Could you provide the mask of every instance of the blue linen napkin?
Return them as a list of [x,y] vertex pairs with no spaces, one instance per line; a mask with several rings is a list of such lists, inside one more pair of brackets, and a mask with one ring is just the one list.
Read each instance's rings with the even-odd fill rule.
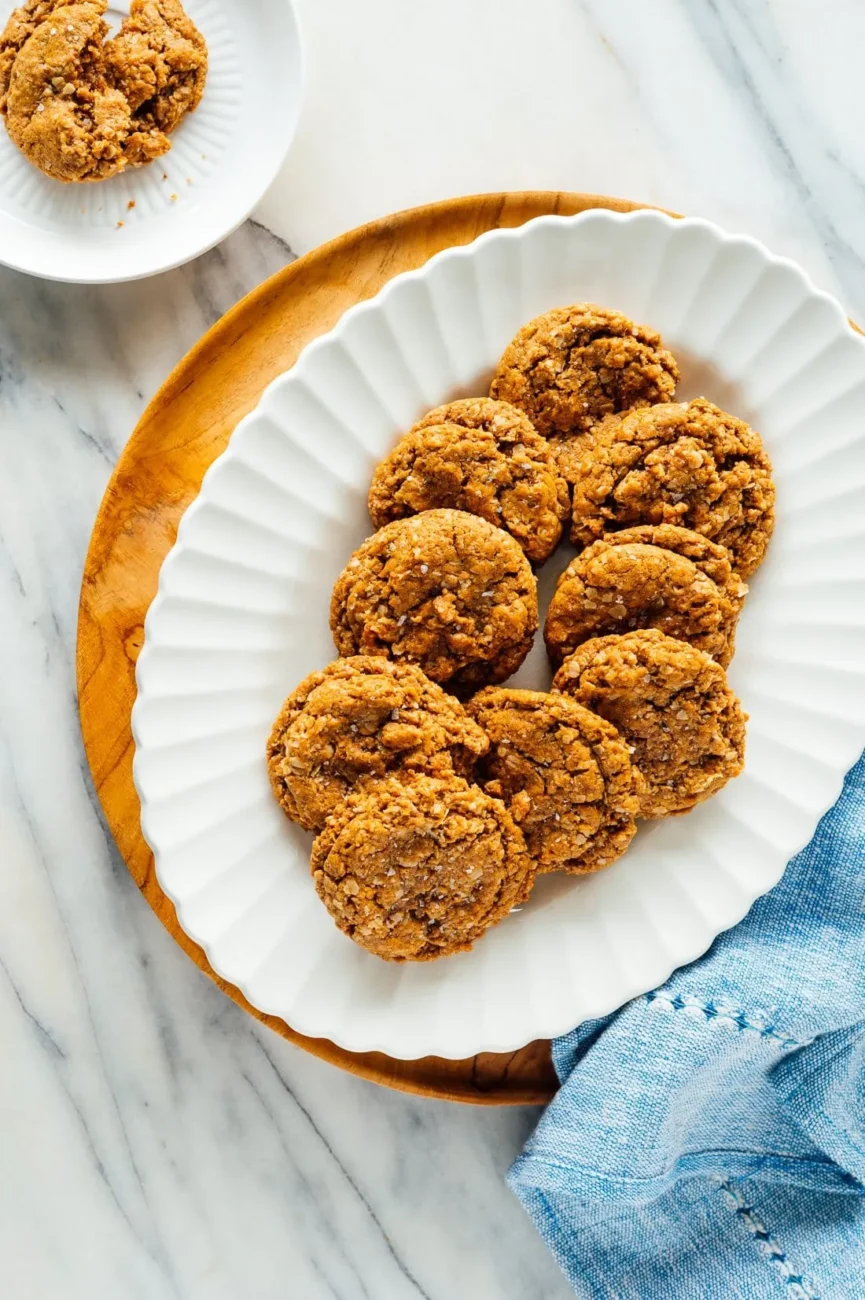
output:
[[720,937],[705,957],[607,1019],[586,1023],[554,1044],[554,1061],[563,1086],[507,1177],[581,1298],[620,1300],[865,1300],[865,757],[848,775],[840,801],[823,819],[810,845],[790,863],[781,884],[755,905],[741,925]]

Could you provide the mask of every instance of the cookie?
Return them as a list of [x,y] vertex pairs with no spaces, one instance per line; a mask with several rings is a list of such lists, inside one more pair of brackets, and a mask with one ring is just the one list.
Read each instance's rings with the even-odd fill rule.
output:
[[385,526],[361,545],[336,583],[331,604],[331,628],[339,655],[372,654],[415,663],[432,679],[461,694],[502,681],[516,671],[530,650],[539,619],[535,577],[518,543],[508,534],[476,516],[452,509],[431,510]]
[[688,527],[728,549],[736,572],[746,579],[762,562],[774,525],[774,490],[770,462],[759,435],[743,422],[700,397],[688,403],[658,405],[608,419],[593,432],[591,449],[581,458],[573,487],[572,541],[584,547],[606,532],[640,524],[668,523]]
[[107,43],[105,50],[106,63],[114,85],[125,95],[138,128],[147,131],[157,130],[168,134],[174,131],[186,115],[198,107],[204,91],[208,65],[207,46],[201,33],[185,12],[178,0],[132,0],[129,13],[116,37]]
[[167,134],[199,102],[208,64],[205,42],[176,0],[134,0],[116,38],[105,44],[107,0],[77,0],[64,4],[56,0],[30,0],[12,14],[0,40],[0,107],[11,139],[34,165],[53,178],[65,182],[99,181],[118,174],[128,167],[142,165],[167,152],[171,146]]
[[547,614],[544,635],[551,661],[557,665],[587,639],[652,626],[699,648],[726,667],[732,658],[736,625],[747,589],[732,569],[728,551],[691,530],[668,525],[648,525],[605,535],[575,558],[560,577]]
[[[51,177],[64,182],[101,180],[119,173],[128,166],[126,148],[133,129],[129,105],[121,93],[109,83],[104,72],[102,42],[108,30],[103,17],[107,0],[50,7],[33,3],[16,12],[3,35],[0,56],[3,68],[6,126],[11,139],[34,165]],[[167,150],[169,143],[162,137],[153,142],[153,157]],[[24,37],[19,49],[15,44]]]
[[620,313],[586,302],[544,313],[523,327],[505,350],[492,383],[490,396],[513,403],[527,414],[539,433],[550,439],[567,439],[585,433],[607,415],[671,400],[679,377],[676,361],[655,331],[636,324]]
[[[7,98],[14,64],[23,47],[40,25],[57,11],[79,6],[84,0],[26,0],[11,13],[0,36],[0,114],[7,111]],[[98,16],[105,12],[108,0],[88,0],[87,9],[96,10]]]
[[[67,7],[75,0],[26,0],[11,13],[0,36],[0,113],[6,114],[7,100],[12,71],[16,59],[27,40],[32,36],[38,26],[56,10]],[[98,0],[94,0],[91,7],[104,12]]]
[[433,508],[454,508],[474,513],[511,534],[534,564],[542,564],[557,547],[570,509],[567,487],[556,471],[548,445],[522,413],[507,403],[480,398],[457,401],[432,411],[406,434],[375,472],[369,497],[369,509],[375,527]]
[[321,830],[327,817],[361,780],[417,771],[446,775],[470,775],[474,761],[488,749],[486,737],[453,696],[447,694],[411,663],[395,663],[381,657],[357,657],[337,660],[322,671],[311,674],[286,700],[275,723],[267,747],[267,765],[273,791],[288,817],[308,830]]
[[553,690],[564,692],[612,723],[632,748],[632,760],[639,772],[640,816],[651,819],[686,812],[718,791],[743,770],[746,716],[728,684],[723,667],[703,652],[654,628],[586,641],[562,666],[554,679]]
[[469,711],[489,737],[490,749],[477,768],[477,778],[488,794],[504,800],[525,838],[531,856],[538,870],[588,874],[609,865],[624,852],[636,831],[635,816],[638,804],[634,792],[634,775],[628,749],[613,726],[565,695],[492,687],[481,692],[469,703]]
[[426,961],[465,950],[527,897],[534,875],[523,837],[504,805],[458,777],[437,778],[419,774],[406,781],[393,778],[365,783],[333,812],[312,850],[311,868],[317,892],[339,928],[365,949],[391,961]]

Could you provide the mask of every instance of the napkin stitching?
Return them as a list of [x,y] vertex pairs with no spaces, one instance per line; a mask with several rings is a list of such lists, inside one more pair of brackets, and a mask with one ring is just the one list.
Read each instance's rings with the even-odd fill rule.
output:
[[[812,1170],[816,1173],[831,1171],[835,1181],[857,1187],[862,1185],[828,1158],[818,1159],[781,1152],[768,1152],[745,1147],[737,1148],[713,1148],[706,1147],[684,1152],[668,1167],[655,1174],[647,1175],[628,1175],[556,1157],[547,1152],[521,1156],[517,1163],[540,1165],[548,1169],[566,1173],[577,1172],[595,1181],[624,1189],[633,1187],[646,1188],[669,1185],[678,1170],[691,1170],[694,1163],[704,1161],[728,1162],[735,1158],[753,1159],[757,1164],[751,1175],[755,1177],[758,1170]],[[707,1176],[717,1180],[721,1175],[699,1168],[693,1171],[693,1176]]]
[[755,1019],[747,1017],[743,1012],[714,1001],[702,1001],[690,995],[677,994],[671,997],[654,989],[645,995],[645,1000],[649,1005],[656,1004],[661,1008],[675,1011],[696,1010],[702,1013],[708,1022],[717,1021],[734,1025],[741,1032],[748,1030],[757,1033],[762,1037],[769,1039],[790,1050],[807,1046],[813,1039],[801,1040],[782,1033],[772,1024],[760,1023]]
[[755,1209],[729,1180],[719,1180],[719,1189],[725,1202],[748,1231],[763,1258],[772,1265],[789,1288],[789,1294],[799,1300],[820,1300],[819,1295],[809,1284],[803,1275],[795,1270],[782,1248],[758,1216]]

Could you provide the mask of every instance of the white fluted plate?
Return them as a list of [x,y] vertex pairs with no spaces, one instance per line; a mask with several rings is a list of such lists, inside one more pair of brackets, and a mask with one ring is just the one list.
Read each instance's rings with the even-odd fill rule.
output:
[[[48,177],[31,165],[10,139],[0,118],[0,263],[34,275],[60,281],[100,283],[138,279],[179,266],[215,246],[242,223],[268,190],[286,157],[299,118],[302,84],[302,62],[299,32],[291,0],[184,0],[184,7],[206,39],[210,58],[203,101],[172,135],[172,150],[152,163],[102,182],[65,184]],[[107,18],[115,31],[129,9],[129,0],[110,0]],[[16,5],[0,0],[0,31]]]
[[[400,1058],[512,1050],[538,1037],[553,1037],[659,984],[675,968],[695,958],[779,879],[789,858],[807,843],[865,743],[865,342],[848,325],[839,304],[815,289],[800,269],[747,238],[731,237],[704,221],[594,210],[571,218],[545,217],[440,254],[419,271],[395,278],[376,298],[349,311],[333,332],[309,345],[292,370],[275,381],[208,473],[163,567],[138,666],[135,780],[161,886],[176,904],[181,925],[205,950],[212,966],[262,1011],[282,1017],[297,1030],[356,1051],[379,1050]],[[371,531],[364,501],[373,467],[405,429],[429,408],[456,396],[485,392],[493,366],[517,328],[543,310],[587,298],[660,329],[682,367],[681,397],[703,394],[755,425],[773,458],[778,492],[778,529],[743,614],[731,679],[750,714],[746,773],[688,816],[642,826],[627,855],[592,878],[541,877],[529,903],[465,954],[421,965],[387,965],[338,933],[315,893],[308,869],[310,838],[287,822],[269,792],[264,759],[265,738],[282,699],[305,675],[335,657],[328,627],[329,593],[350,552]],[[544,688],[550,674],[539,642],[517,680]],[[546,594],[570,555],[561,550],[541,576]]]

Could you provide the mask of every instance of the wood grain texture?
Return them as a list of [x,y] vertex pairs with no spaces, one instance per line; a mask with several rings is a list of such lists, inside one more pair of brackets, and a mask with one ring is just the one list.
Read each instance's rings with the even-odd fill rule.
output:
[[460,1061],[431,1058],[405,1062],[377,1054],[352,1054],[327,1041],[304,1038],[280,1020],[260,1013],[212,970],[202,949],[186,936],[156,878],[152,856],[140,831],[140,807],[132,779],[133,742],[129,723],[135,696],[135,664],[142,646],[144,617],[157,588],[160,565],[174,542],[180,517],[198,492],[204,472],[225,447],[236,425],[257,403],[266,385],[293,364],[306,343],[329,330],[349,307],[376,294],[392,276],[418,267],[444,248],[469,242],[488,229],[517,226],[544,213],[572,214],[595,206],[625,212],[641,205],[598,196],[549,192],[476,195],[407,211],[354,230],[309,253],[262,284],[216,324],[178,366],[149,405],[122,454],[98,513],[87,558],[80,601],[77,660],[79,703],[83,739],[97,793],[117,845],[145,899],[181,947],[236,1003],[294,1044],[354,1074],[405,1091],[457,1101],[491,1104],[546,1103],[557,1085],[547,1042],[535,1042],[509,1055],[486,1054]]

